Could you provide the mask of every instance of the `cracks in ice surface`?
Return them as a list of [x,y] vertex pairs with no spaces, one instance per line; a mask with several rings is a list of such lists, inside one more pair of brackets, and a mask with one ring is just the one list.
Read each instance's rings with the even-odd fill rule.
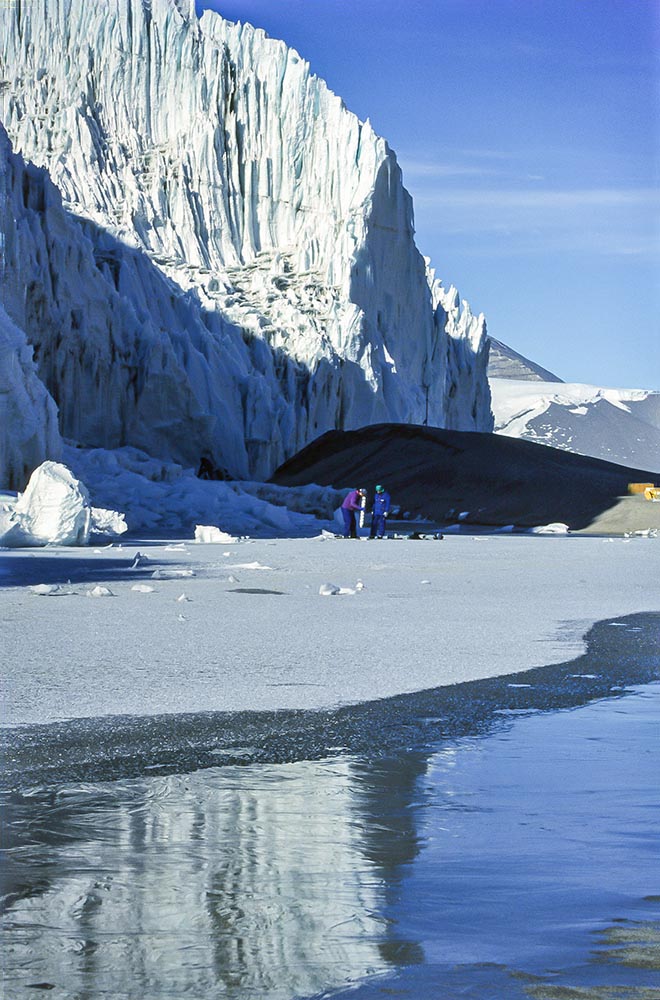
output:
[[322,759],[340,752],[378,758],[401,752],[427,752],[440,741],[480,735],[507,724],[507,715],[572,708],[598,698],[623,696],[628,685],[660,680],[660,653],[656,642],[660,615],[647,613],[596,623],[586,636],[587,652],[571,661],[514,674],[463,683],[365,703],[317,711],[295,710],[226,713],[216,712],[145,717],[114,716],[18,727],[0,736],[6,760],[3,788],[77,781],[103,781],[149,774],[182,773],[226,764],[275,763]]

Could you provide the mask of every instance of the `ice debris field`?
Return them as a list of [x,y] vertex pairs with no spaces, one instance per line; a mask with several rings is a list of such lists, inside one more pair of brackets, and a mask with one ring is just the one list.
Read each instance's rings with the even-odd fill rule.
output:
[[[124,510],[155,509],[158,499],[185,496],[193,514],[209,513],[197,496],[226,516],[194,525],[180,537],[98,535],[98,522],[106,532],[122,531],[123,519],[111,510],[91,510],[85,489],[65,467],[49,462],[36,473],[22,500],[5,496],[2,515],[8,532],[60,531],[58,544],[5,548],[0,555],[0,614],[3,621],[4,725],[110,715],[290,708],[321,709],[561,662],[582,652],[582,637],[594,621],[657,608],[657,537],[606,538],[565,535],[451,534],[443,538],[337,539],[332,519],[320,520],[308,511],[324,502],[331,513],[340,494],[316,486],[286,493],[298,495],[298,513],[255,495],[270,486],[192,481],[188,495],[173,488],[188,476],[153,483],[154,497],[130,493],[131,473],[118,474],[114,489],[126,488]],[[67,524],[78,543],[90,532],[88,546],[63,544]]]

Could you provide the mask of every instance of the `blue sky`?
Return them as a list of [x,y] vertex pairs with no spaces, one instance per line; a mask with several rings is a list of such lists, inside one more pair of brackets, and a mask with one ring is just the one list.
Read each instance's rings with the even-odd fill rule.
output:
[[293,46],[361,119],[368,119],[396,152],[415,205],[416,241],[446,285],[453,282],[475,311],[485,312],[490,333],[567,380],[622,387],[660,388],[660,6],[653,0],[206,0],[197,7],[210,7],[231,20],[249,21]]

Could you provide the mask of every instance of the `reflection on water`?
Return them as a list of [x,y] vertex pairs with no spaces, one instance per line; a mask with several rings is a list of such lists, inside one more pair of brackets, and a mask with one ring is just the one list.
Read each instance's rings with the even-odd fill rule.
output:
[[[388,875],[398,865],[411,861],[417,850],[413,817],[404,810],[420,767],[394,764],[396,792],[404,801],[393,812],[393,829],[367,814],[374,790],[361,794],[368,775],[345,759],[289,765],[208,770],[186,775],[60,789],[50,794],[14,795],[8,813],[13,883],[3,886],[9,897],[5,966],[8,989],[29,982],[55,983],[64,996],[93,995],[136,996],[136,983],[146,996],[217,996],[285,998],[309,995],[384,970],[388,927],[382,913]],[[380,761],[374,803],[382,810],[378,789],[389,787],[389,768]],[[364,829],[370,830],[367,851],[364,842]]]
[[[390,702],[389,727],[378,744],[379,706],[365,706],[332,720],[333,736],[350,746],[362,739],[361,753],[338,751],[319,760],[224,766],[182,773],[30,786],[18,780],[3,796],[4,995],[19,1000],[46,989],[55,998],[282,1000],[344,994],[358,1000],[392,995],[415,1000],[468,996],[481,1000],[552,996],[560,969],[577,989],[627,981],[631,991],[649,989],[641,972],[597,969],[588,957],[590,932],[622,917],[639,921],[656,919],[642,896],[659,892],[660,873],[651,866],[657,844],[656,793],[660,687],[652,684],[626,696],[589,703],[588,685],[608,692],[622,677],[624,629],[615,628],[619,662],[606,664],[609,641],[582,662],[534,672],[534,688],[513,688],[515,699],[550,696],[570,705],[588,704],[577,711],[519,715],[507,699],[499,710],[492,685],[468,685],[462,697],[454,690]],[[633,634],[637,660],[626,665],[629,678],[657,674],[656,619],[648,616]],[[452,714],[473,732],[436,736],[435,724],[446,725]],[[48,752],[66,769],[66,746],[52,742]],[[70,746],[74,770],[81,743]],[[23,755],[34,734],[24,733]]]

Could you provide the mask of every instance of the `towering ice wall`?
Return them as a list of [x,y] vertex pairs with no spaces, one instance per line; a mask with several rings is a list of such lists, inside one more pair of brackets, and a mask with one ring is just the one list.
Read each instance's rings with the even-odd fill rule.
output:
[[[17,151],[46,170],[63,197],[62,226],[77,227],[87,268],[75,254],[66,264],[72,276],[61,284],[61,260],[41,259],[39,266],[59,275],[38,308],[9,295],[6,309],[33,342],[40,336],[39,371],[59,404],[64,435],[99,445],[135,444],[158,455],[190,463],[205,455],[235,475],[265,476],[285,457],[325,430],[387,420],[423,422],[463,429],[491,429],[482,320],[464,323],[456,309],[440,308],[414,240],[412,205],[394,155],[368,124],[359,122],[293,50],[248,25],[234,25],[207,11],[198,21],[192,0],[105,0],[101,5],[75,0],[33,0],[0,5],[0,114]],[[43,313],[58,313],[59,323],[39,323]]]
[[62,444],[58,429],[56,405],[38,376],[32,350],[23,333],[10,319],[0,303],[0,488],[15,490],[23,489],[32,470],[48,459],[60,457]]
[[[32,470],[46,460],[59,458],[62,444],[58,428],[58,417],[56,404],[39,377],[33,355],[33,347],[28,343],[24,330],[12,321],[0,301],[0,488],[23,489]],[[29,224],[29,214],[23,207],[31,198],[29,179],[19,158],[11,156],[7,136],[0,125],[0,287],[3,291],[3,297],[8,298],[9,284],[16,275],[11,264],[16,257],[19,243],[23,243],[20,252],[33,244],[31,237],[25,238]],[[20,200],[15,198],[17,187],[20,192]]]
[[[488,367],[490,340],[488,336],[484,314],[474,316],[467,301],[461,300],[457,289],[453,285],[446,291],[427,262],[427,276],[431,290],[435,325],[438,332],[438,342],[446,344],[445,377],[445,424],[446,429],[461,430],[467,429],[492,430],[491,396],[488,380],[483,377]],[[465,403],[468,399],[472,400],[470,415],[473,427],[466,427]],[[446,336],[444,342],[442,335],[443,330]]]
[[[5,308],[19,328],[29,335],[41,377],[59,403],[60,424],[65,435],[84,445],[102,445],[111,448],[127,443],[164,457],[172,456],[188,464],[197,464],[203,451],[241,476],[250,469],[248,450],[256,422],[266,410],[273,418],[271,449],[289,432],[296,442],[295,406],[283,396],[309,384],[299,367],[283,356],[276,372],[274,357],[262,341],[227,323],[220,314],[204,312],[194,291],[183,292],[153,264],[146,253],[127,246],[94,223],[67,212],[47,172],[27,163],[10,151],[7,137],[0,125],[0,169],[5,177],[1,235],[4,241],[4,267],[0,289]],[[9,421],[0,430],[7,440],[15,433]],[[252,397],[256,401],[251,411],[246,407]]]

